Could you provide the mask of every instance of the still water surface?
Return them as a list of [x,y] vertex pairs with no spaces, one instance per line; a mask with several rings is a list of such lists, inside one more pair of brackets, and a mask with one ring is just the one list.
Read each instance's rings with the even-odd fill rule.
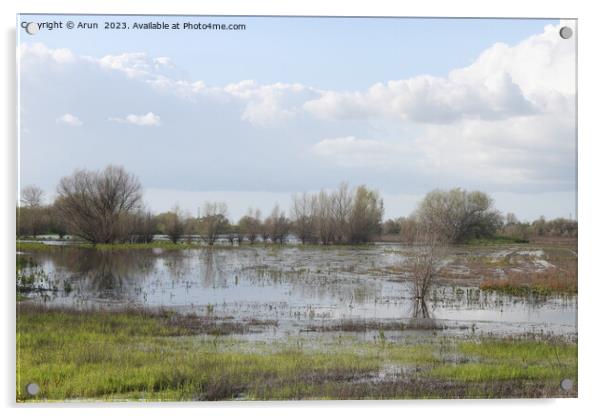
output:
[[[85,308],[92,306],[115,307],[159,307],[200,314],[208,313],[242,319],[278,320],[278,329],[269,336],[287,335],[302,332],[309,327],[347,320],[406,321],[411,319],[415,308],[411,283],[390,269],[404,261],[403,251],[390,244],[360,248],[272,248],[268,247],[218,248],[211,250],[141,250],[105,251],[68,247],[47,252],[41,251],[20,254],[32,257],[44,271],[46,287],[59,289],[38,295],[34,301]],[[524,298],[481,292],[474,281],[455,282],[440,282],[433,287],[427,304],[429,315],[450,332],[496,334],[546,333],[572,336],[576,335],[577,297]]]

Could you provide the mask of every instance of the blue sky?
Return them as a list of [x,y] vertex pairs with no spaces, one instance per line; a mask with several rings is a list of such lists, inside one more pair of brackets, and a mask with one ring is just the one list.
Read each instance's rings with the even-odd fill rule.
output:
[[[68,48],[78,54],[96,56],[142,50],[152,56],[168,56],[182,68],[187,76],[202,79],[211,84],[224,85],[236,80],[252,79],[262,83],[288,82],[305,84],[328,89],[351,89],[366,88],[375,83],[425,74],[443,76],[453,69],[468,65],[478,57],[481,52],[496,42],[515,44],[529,36],[541,32],[545,25],[558,23],[554,20],[524,19],[432,19],[392,18],[326,18],[174,17],[113,17],[84,16],[70,19],[85,22],[124,21],[130,24],[157,21],[173,22],[242,23],[247,26],[245,31],[218,32],[206,31],[77,31],[57,30],[44,32],[42,41],[50,48]],[[21,20],[46,21],[68,17],[24,15]],[[26,34],[20,33],[22,41],[30,41]]]
[[557,37],[560,22],[540,20],[267,18],[183,17],[22,16],[22,20],[40,22],[53,20],[146,22],[151,21],[219,23],[245,23],[246,31],[223,31],[43,30],[34,36],[19,31],[21,185],[38,184],[52,197],[57,181],[77,168],[99,169],[110,163],[121,164],[139,176],[146,189],[146,203],[155,211],[167,210],[176,203],[193,213],[206,199],[228,202],[231,216],[236,219],[251,205],[267,212],[275,202],[286,208],[292,193],[335,187],[342,181],[376,187],[384,195],[388,218],[410,213],[421,196],[433,188],[462,187],[487,191],[495,197],[498,207],[526,219],[575,215],[574,42]]

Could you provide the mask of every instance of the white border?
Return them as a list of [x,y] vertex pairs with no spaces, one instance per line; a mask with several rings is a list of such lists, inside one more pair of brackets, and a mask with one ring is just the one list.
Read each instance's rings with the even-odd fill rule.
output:
[[407,412],[434,413],[441,415],[470,414],[507,415],[518,410],[550,414],[586,414],[594,412],[596,399],[602,395],[598,390],[600,374],[601,325],[598,319],[602,276],[599,270],[600,217],[602,213],[600,183],[600,105],[601,48],[600,15],[595,9],[596,2],[575,0],[535,2],[520,0],[479,1],[475,0],[389,2],[378,0],[308,0],[302,1],[254,0],[189,1],[183,0],[95,0],[91,1],[47,0],[2,0],[0,18],[3,36],[1,62],[3,99],[1,104],[3,136],[1,148],[2,186],[0,253],[3,267],[2,310],[4,336],[1,344],[3,377],[0,392],[3,404],[11,413],[16,411],[14,402],[15,384],[14,368],[15,338],[14,236],[15,224],[16,166],[15,31],[16,13],[96,13],[171,14],[304,15],[492,17],[558,17],[579,19],[579,190],[580,252],[579,273],[580,281],[579,316],[579,399],[558,400],[483,400],[433,401],[331,402],[269,403],[165,404],[140,408],[129,405],[112,405],[83,409],[74,405],[66,409],[55,405],[42,409],[38,406],[19,406],[21,412],[43,412],[47,414],[106,414],[109,406],[111,414],[164,414],[166,409],[176,407],[178,415],[205,412],[228,414],[244,412],[248,415],[326,413],[341,410],[350,415],[363,415],[373,410],[381,414],[398,414]]

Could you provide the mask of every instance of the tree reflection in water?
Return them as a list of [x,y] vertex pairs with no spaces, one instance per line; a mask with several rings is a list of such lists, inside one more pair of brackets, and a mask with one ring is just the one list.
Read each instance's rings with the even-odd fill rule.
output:
[[56,270],[63,280],[68,280],[77,295],[87,298],[92,297],[118,299],[127,298],[128,292],[142,286],[142,281],[154,272],[157,259],[157,255],[150,251],[106,250],[82,249],[69,249],[63,250],[59,253],[52,253],[51,259]]

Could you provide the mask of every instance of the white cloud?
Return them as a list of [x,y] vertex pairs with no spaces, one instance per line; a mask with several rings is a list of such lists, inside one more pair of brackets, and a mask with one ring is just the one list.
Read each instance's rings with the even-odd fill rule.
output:
[[314,89],[298,84],[277,83],[266,85],[261,85],[252,80],[245,80],[237,83],[230,84],[224,87],[224,92],[246,103],[245,107],[241,116],[242,120],[246,121],[256,126],[261,127],[280,125],[285,122],[291,120],[302,111],[302,105],[308,98],[317,95]]
[[[158,126],[162,121],[156,113],[130,114],[142,95],[153,110],[170,120],[168,128],[176,134],[192,130],[202,123],[204,129],[224,139],[201,144],[222,151],[233,142],[246,154],[242,163],[249,172],[267,172],[276,165],[266,166],[265,157],[277,154],[282,177],[265,185],[268,191],[284,183],[316,183],[334,178],[345,179],[359,172],[362,180],[402,190],[411,183],[419,183],[412,192],[439,186],[438,180],[448,180],[456,186],[477,186],[485,190],[548,190],[563,191],[574,186],[575,138],[574,40],[562,40],[558,35],[558,26],[549,26],[541,33],[512,46],[498,43],[485,50],[472,64],[452,71],[445,77],[424,75],[378,83],[367,89],[354,91],[325,90],[295,83],[262,84],[251,79],[223,85],[209,85],[201,80],[188,80],[166,56],[153,57],[143,53],[124,53],[95,58],[78,57],[66,49],[50,49],[41,44],[23,45],[19,48],[20,59],[45,69],[22,81],[27,88],[26,104],[38,103],[45,91],[44,103],[52,103],[59,89],[76,104],[82,98],[74,92],[72,73],[82,74],[78,79],[94,86],[95,100],[87,102],[95,113],[123,115],[111,121],[142,126]],[[125,90],[119,103],[107,99],[108,79]],[[294,173],[308,166],[316,169],[300,180]],[[258,183],[268,176],[250,173],[249,177]],[[131,134],[148,135],[148,131],[138,129]],[[43,89],[39,80],[46,81],[51,88]],[[44,117],[51,120],[57,115],[50,113]],[[184,178],[195,176],[186,171]],[[227,182],[221,179],[213,187]],[[116,76],[106,77],[107,70]]]
[[110,121],[127,124],[131,124],[141,126],[157,126],[161,125],[161,121],[159,116],[151,112],[147,112],[149,113],[142,115],[138,115],[130,114],[123,118],[109,118]]
[[[319,119],[362,120],[388,119],[429,124],[443,124],[469,119],[493,120],[561,110],[572,104],[574,96],[574,39],[567,41],[558,36],[559,26],[573,23],[561,21],[561,25],[547,25],[544,32],[530,37],[514,46],[498,43],[487,49],[469,66],[451,71],[447,77],[420,75],[408,79],[394,80],[375,84],[365,91],[343,91],[319,90],[307,85],[280,83],[263,85],[251,80],[245,80],[220,87],[209,87],[202,80],[190,81],[177,76],[176,67],[168,56],[150,57],[146,52],[132,52],[87,59],[106,70],[120,71],[128,77],[138,79],[161,91],[194,101],[206,98],[243,103],[240,116],[242,120],[259,127],[278,126],[306,112]],[[20,50],[21,58],[33,55],[60,63],[71,62],[77,58],[67,49],[50,49],[41,44],[21,44]]]
[[65,48],[51,49],[41,43],[21,43],[17,49],[17,55],[21,65],[27,65],[33,61],[41,61],[52,62],[58,64],[64,64],[76,62],[76,57],[69,49]]
[[69,113],[67,113],[56,119],[57,123],[75,127],[81,126],[83,123],[79,118]]
[[574,42],[562,39],[558,34],[559,26],[548,25],[543,33],[529,37],[515,46],[498,43],[484,51],[472,65],[452,71],[447,77],[437,77],[422,75],[407,79],[375,84],[366,91],[344,92],[322,91],[319,98],[306,102],[303,108],[316,117],[326,119],[355,119],[386,118],[423,123],[447,123],[469,119],[492,120],[552,111],[566,107],[566,102],[573,100],[575,92],[575,67]]
[[105,69],[120,71],[124,73],[129,77],[141,77],[150,75],[155,66],[152,59],[148,57],[146,53],[142,52],[133,52],[131,53],[125,53],[118,55],[107,55],[97,60],[98,64]]

